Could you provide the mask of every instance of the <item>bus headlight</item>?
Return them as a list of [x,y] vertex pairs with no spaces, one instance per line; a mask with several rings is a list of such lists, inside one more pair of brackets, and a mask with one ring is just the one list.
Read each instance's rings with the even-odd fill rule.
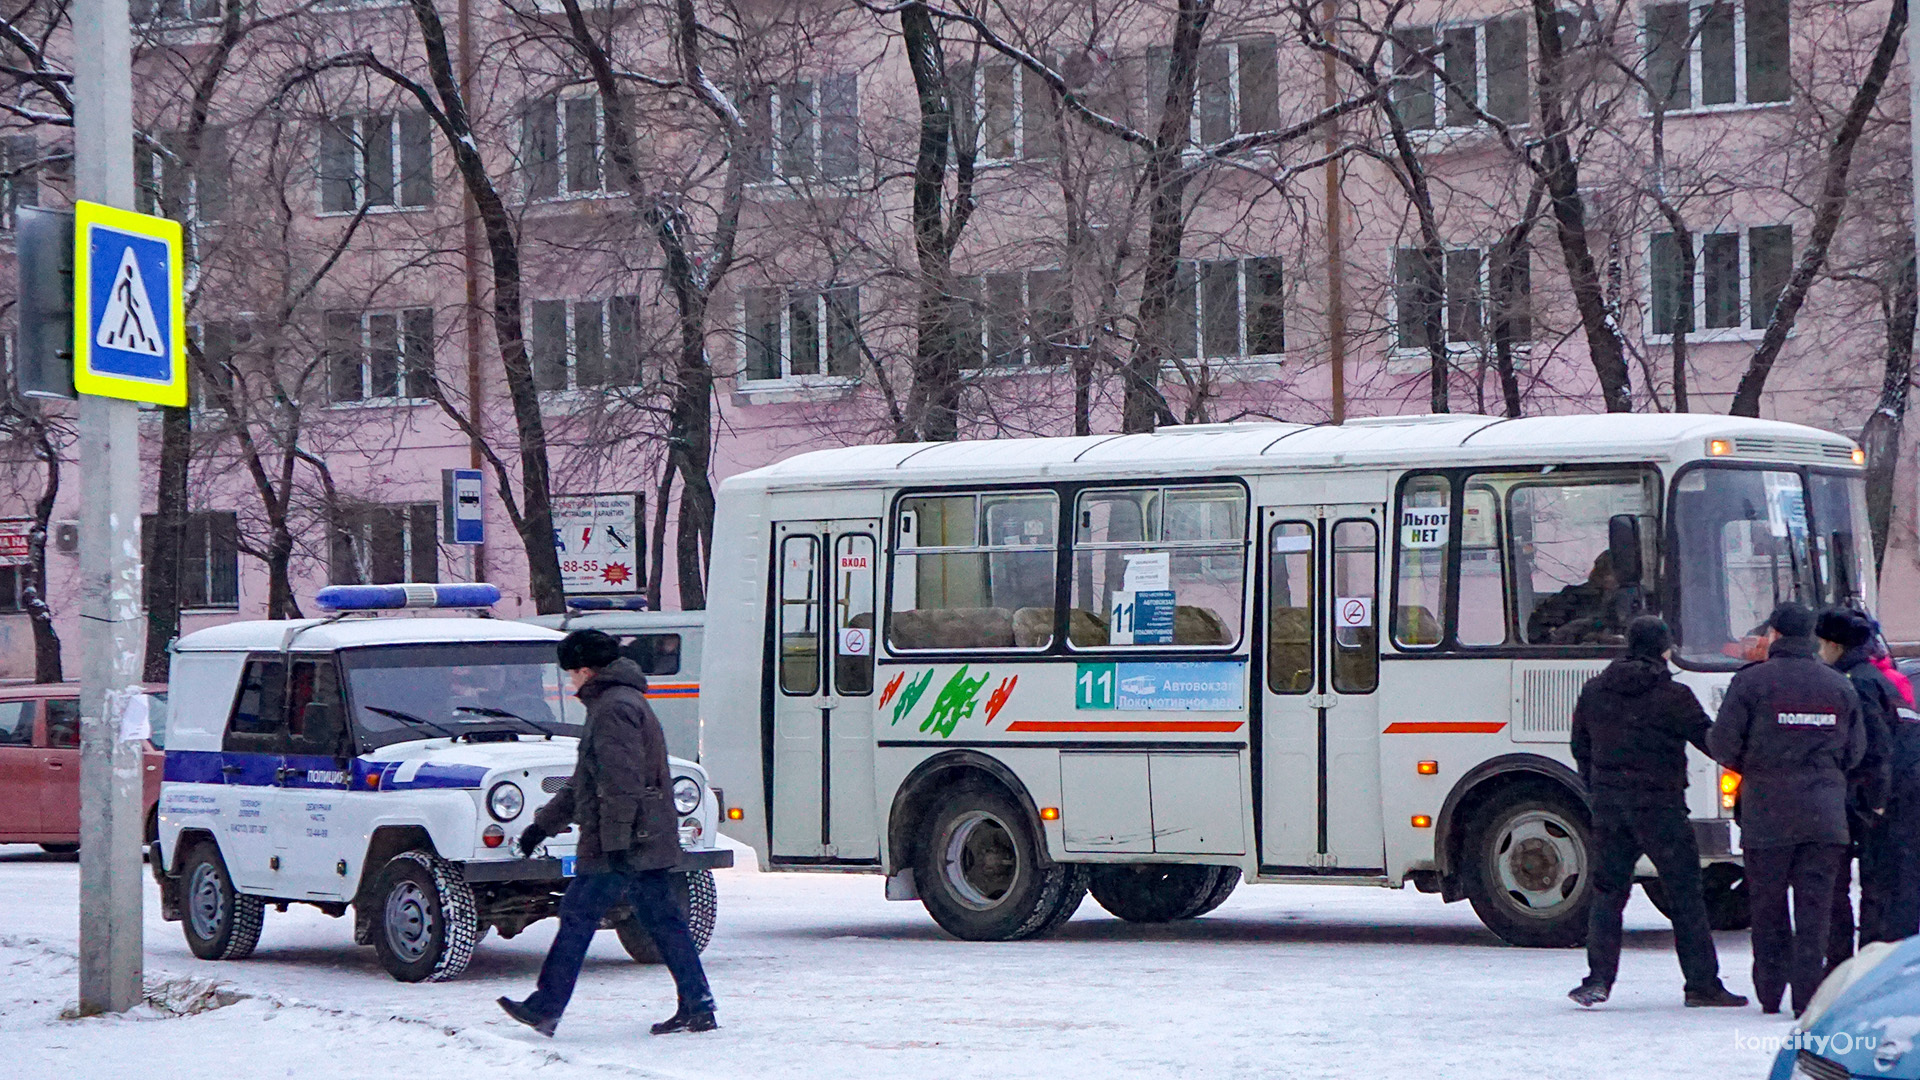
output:
[[698,808],[702,800],[702,792],[699,783],[691,777],[681,777],[675,780],[673,787],[673,799],[676,810],[683,815],[691,813]]
[[519,816],[524,807],[524,795],[520,787],[511,782],[501,782],[491,788],[487,797],[487,807],[490,814],[498,820],[503,822],[513,820]]

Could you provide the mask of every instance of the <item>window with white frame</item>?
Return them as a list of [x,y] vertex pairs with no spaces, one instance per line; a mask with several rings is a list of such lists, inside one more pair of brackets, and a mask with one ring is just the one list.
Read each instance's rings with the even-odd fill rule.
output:
[[38,141],[33,135],[0,136],[0,219],[0,229],[11,231],[14,226],[16,209],[23,206],[39,206],[39,175],[43,166]]
[[957,285],[968,312],[968,338],[960,365],[969,369],[1054,365],[1067,362],[1077,347],[1074,336],[1076,322],[1068,272],[1057,269],[1037,269],[980,275],[961,279]]
[[[239,602],[237,513],[230,511],[196,511],[187,513],[175,570],[179,607],[189,610],[237,608]],[[144,564],[151,569],[157,566],[153,556],[153,538],[157,534],[158,514],[142,514],[141,531]],[[144,577],[147,607],[153,606],[152,590],[160,575],[151,570]]]
[[[1213,145],[1240,135],[1271,130],[1279,126],[1279,77],[1276,40],[1270,36],[1258,36],[1203,47],[1199,54],[1190,138],[1200,146]],[[1157,115],[1166,98],[1170,51],[1162,47],[1148,50],[1147,106],[1149,114]]]
[[859,289],[851,286],[816,289],[799,286],[748,287],[742,290],[744,365],[740,380],[749,383],[827,378],[858,379],[862,370]]
[[1407,129],[1468,128],[1479,123],[1481,111],[1509,124],[1526,124],[1529,118],[1528,23],[1526,16],[1516,15],[1477,23],[1398,27],[1393,33],[1393,61],[1396,73],[1408,77],[1392,91],[1393,107]]
[[1171,355],[1182,359],[1205,358],[1226,359],[1279,355],[1285,351],[1283,262],[1275,256],[1219,260],[1182,260],[1176,271],[1175,300],[1168,314]]
[[616,180],[608,176],[604,152],[606,119],[599,94],[542,97],[526,103],[521,116],[521,166],[525,196],[529,199],[548,199],[595,195],[618,189]]
[[130,18],[133,25],[174,25],[215,21],[221,18],[225,5],[224,0],[131,0]]
[[1670,340],[1674,334],[1700,332],[1710,336],[1740,336],[1743,331],[1762,331],[1767,327],[1780,294],[1793,270],[1793,236],[1790,224],[1694,235],[1695,264],[1691,282],[1684,279],[1679,239],[1671,232],[1652,234],[1648,251],[1648,333],[1657,339]]
[[529,335],[533,372],[537,388],[545,392],[596,387],[637,385],[640,379],[639,344],[639,297],[624,295],[601,299],[579,300],[538,300],[531,303]]
[[1058,153],[1061,117],[1053,91],[1038,75],[1010,62],[988,62],[975,67],[958,68],[954,73],[957,139],[964,144],[970,139],[978,161],[988,163],[1050,159]]
[[431,123],[423,112],[404,111],[332,118],[321,126],[319,174],[321,210],[325,213],[356,212],[363,206],[375,208],[419,208],[433,204]]
[[757,135],[750,179],[755,182],[784,180],[841,179],[857,176],[859,165],[858,81],[853,74],[834,74],[761,87],[747,99],[751,128]]
[[1787,0],[1698,0],[1688,3],[1649,4],[1644,8],[1643,41],[1649,112],[1658,106],[1668,112],[1723,106],[1785,102],[1792,98],[1790,20]]
[[166,217],[185,223],[213,223],[225,219],[228,208],[231,164],[226,129],[218,127],[203,127],[197,153],[189,149],[185,132],[162,133],[157,144],[135,142],[136,203],[141,212]]
[[1525,342],[1532,338],[1530,253],[1525,248],[1516,253],[1506,271],[1505,301],[1500,301],[1501,290],[1496,287],[1502,269],[1493,265],[1493,253],[1477,248],[1450,248],[1436,261],[1421,248],[1397,248],[1394,263],[1394,349],[1404,353],[1428,353],[1430,339],[1451,350],[1466,350],[1489,343],[1504,330],[1510,342]]
[[334,403],[420,399],[431,395],[433,388],[434,317],[432,308],[410,308],[397,311],[379,312],[332,311],[325,314],[327,363],[330,397]]
[[381,584],[432,583],[438,581],[439,505],[434,503],[360,506],[337,511],[331,524],[329,550],[329,576],[331,584]]

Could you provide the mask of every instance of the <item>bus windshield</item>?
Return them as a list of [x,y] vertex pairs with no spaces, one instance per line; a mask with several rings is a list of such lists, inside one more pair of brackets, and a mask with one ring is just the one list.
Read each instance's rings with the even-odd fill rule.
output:
[[563,681],[553,644],[512,642],[390,646],[347,650],[341,653],[356,734],[361,745],[368,749],[397,742],[489,732],[513,732],[523,739],[551,734],[579,736],[585,709]]
[[1843,603],[1870,609],[1875,596],[1864,545],[1869,544],[1863,481],[1860,477],[1787,468],[1760,469],[1713,466],[1690,469],[1677,482],[1673,505],[1679,603],[1679,654],[1694,666],[1731,668],[1758,657],[1758,640],[1769,612],[1779,603],[1792,599],[1815,607]]

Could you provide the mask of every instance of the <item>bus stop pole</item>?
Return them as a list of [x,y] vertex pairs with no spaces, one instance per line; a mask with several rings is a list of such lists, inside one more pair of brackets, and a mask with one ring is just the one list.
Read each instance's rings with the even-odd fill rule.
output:
[[[120,720],[141,673],[139,490],[139,406],[134,402],[85,394],[77,402],[81,480],[85,486],[80,519],[81,798],[79,1010],[83,1014],[127,1011],[143,1000],[142,888],[143,796],[143,732],[122,732]],[[75,198],[134,210],[132,95],[129,0],[76,0],[73,6]]]

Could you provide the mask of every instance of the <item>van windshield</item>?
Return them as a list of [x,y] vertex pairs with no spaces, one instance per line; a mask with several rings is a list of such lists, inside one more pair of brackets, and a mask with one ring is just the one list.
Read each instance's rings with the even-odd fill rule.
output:
[[514,643],[385,646],[346,650],[341,655],[355,731],[360,745],[367,750],[396,742],[488,732],[513,732],[524,738],[540,738],[543,731],[578,737],[585,711],[559,669],[553,643]]

